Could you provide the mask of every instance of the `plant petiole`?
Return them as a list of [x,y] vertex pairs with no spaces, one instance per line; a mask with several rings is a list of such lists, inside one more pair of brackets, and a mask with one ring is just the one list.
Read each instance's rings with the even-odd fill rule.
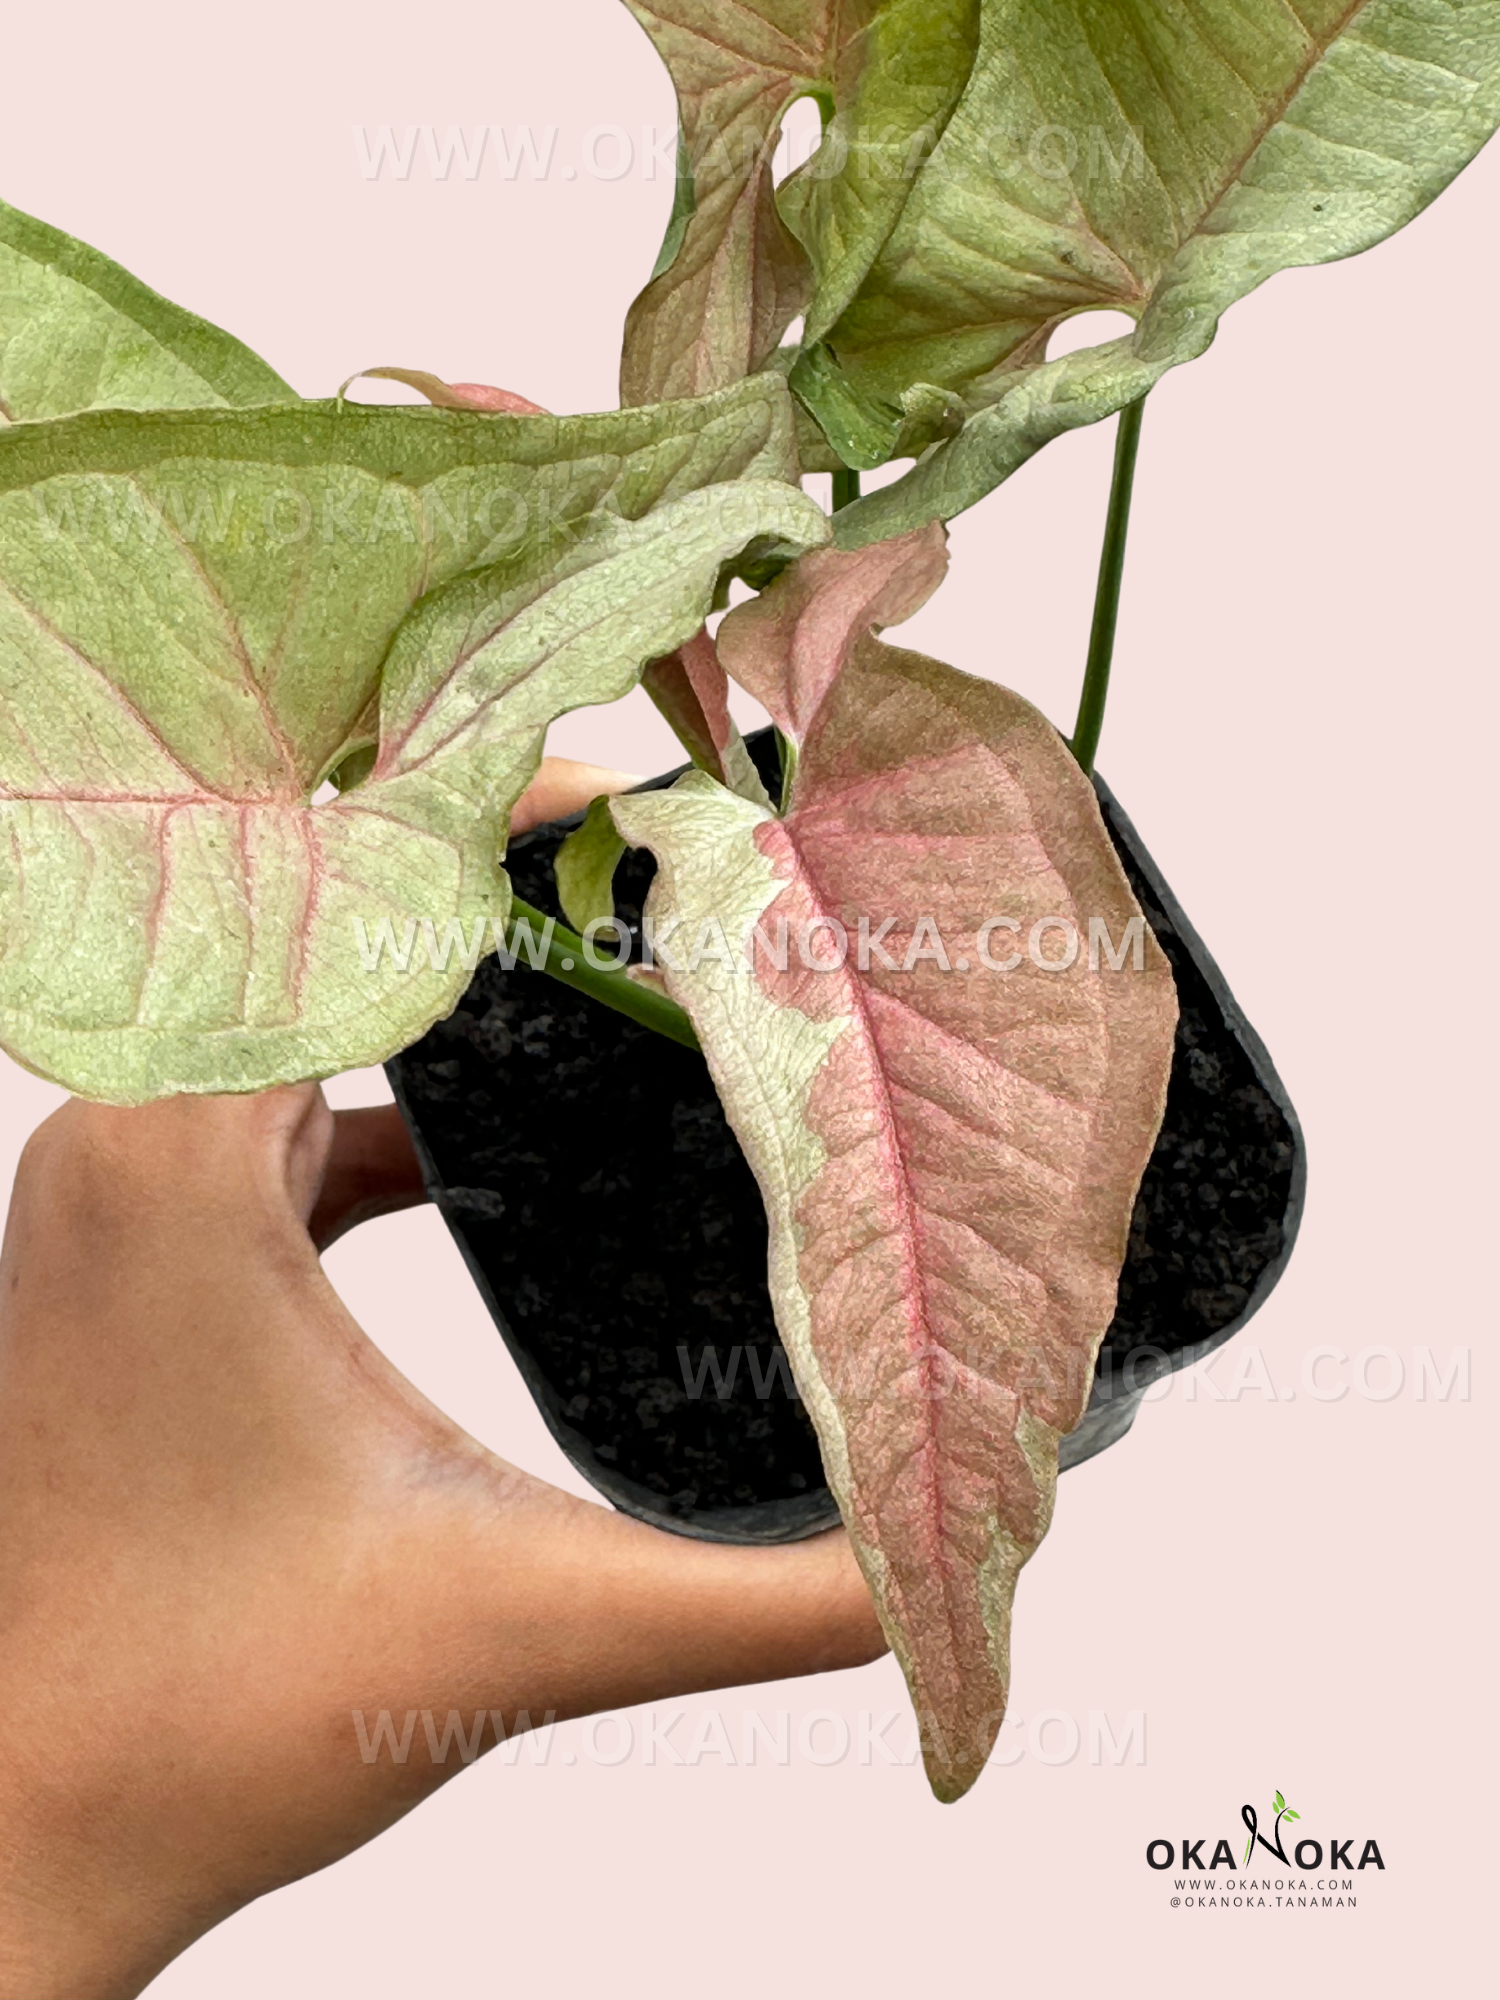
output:
[[832,473],[832,511],[836,512],[860,498],[860,475],[858,469],[840,469]]
[[1123,408],[1117,426],[1111,486],[1085,673],[1071,749],[1084,773],[1092,775],[1105,709],[1114,646],[1133,483],[1145,397]]
[[[686,1012],[671,999],[648,984],[631,977],[625,968],[590,963],[582,939],[562,923],[547,918],[542,912],[513,895],[506,937],[506,950],[514,963],[524,962],[597,1001],[696,1052],[701,1047]],[[540,964],[533,956],[545,939]]]

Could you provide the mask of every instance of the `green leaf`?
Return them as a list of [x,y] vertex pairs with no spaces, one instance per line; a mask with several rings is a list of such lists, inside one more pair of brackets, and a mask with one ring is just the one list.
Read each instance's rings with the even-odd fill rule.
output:
[[[843,382],[798,380],[799,391],[831,426],[848,425],[848,408],[889,409],[919,380],[961,395],[973,413],[961,436],[939,446],[906,477],[841,513],[838,538],[849,547],[881,539],[972,504],[1053,436],[1112,414],[1208,346],[1225,309],[1280,269],[1338,259],[1378,243],[1421,212],[1500,124],[1500,0],[1319,0],[1311,8],[1245,7],[1240,0],[1167,0],[1144,10],[1129,0],[985,0],[981,48],[967,91],[858,292],[825,338]],[[1134,335],[1046,363],[1046,341],[1066,317],[1106,307],[1136,318]]]
[[977,0],[841,0],[825,14],[822,31],[833,56],[825,71],[834,112],[815,155],[783,183],[776,196],[778,211],[807,253],[813,272],[813,290],[807,306],[804,342],[818,342],[842,314],[890,234],[918,174],[935,149],[969,79],[979,47],[981,10]]
[[1289,1808],[1283,1808],[1283,1816],[1290,1820],[1297,1820],[1302,1816]]
[[44,419],[102,407],[133,409],[258,405],[297,401],[295,392],[268,366],[232,336],[165,300],[103,255],[46,224],[0,202],[0,422]]
[[[730,10],[706,0],[626,0],[672,72],[679,99],[678,169],[672,218],[651,280],[630,310],[622,362],[621,401],[635,403],[718,388],[764,366],[796,312],[807,306],[815,330],[836,318],[889,232],[915,174],[956,104],[978,45],[978,0],[748,0]],[[770,168],[782,121],[791,104],[811,95],[833,114],[821,148],[777,199]]]
[[[915,457],[941,438],[958,435],[966,415],[960,398],[931,384],[916,383],[904,392],[900,408],[864,403],[837,372],[822,342],[803,349],[779,348],[767,364],[785,375],[794,391],[799,462],[804,473],[870,469],[893,458]],[[797,393],[797,385],[828,382],[834,400],[821,402],[821,423]]]
[[879,467],[896,453],[901,426],[900,406],[867,399],[839,367],[826,343],[818,342],[804,348],[788,377],[789,386],[816,419],[842,466],[863,470]]
[[[644,664],[698,630],[726,564],[749,545],[795,552],[827,537],[822,512],[773,474],[788,467],[792,432],[784,385],[764,379],[700,403],[568,420],[315,405],[258,411],[88,415],[0,432],[0,856],[0,1043],[25,1064],[85,1095],[129,1103],[176,1091],[247,1090],[383,1059],[453,1006],[479,942],[488,951],[510,893],[501,866],[510,807],[536,768],[547,724],[566,709],[623,695]],[[319,807],[310,798],[332,770],[343,789]],[[352,755],[374,742],[378,751],[362,781]]]
[[679,120],[676,150],[673,205],[651,277],[655,279],[671,268],[681,248],[690,221],[696,209],[696,185],[685,135]]
[[613,883],[615,870],[627,846],[615,827],[607,796],[593,800],[581,825],[570,834],[559,849],[555,863],[555,875],[561,908],[568,922],[582,936],[591,923],[605,921],[614,917]]
[[1274,1806],[1277,1811],[1284,1810],[1284,1797],[1278,1790],[1274,1795]]

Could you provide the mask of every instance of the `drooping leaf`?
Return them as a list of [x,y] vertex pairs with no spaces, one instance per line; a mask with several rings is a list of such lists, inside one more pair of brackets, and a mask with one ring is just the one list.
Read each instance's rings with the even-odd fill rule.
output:
[[[763,380],[701,403],[569,420],[306,404],[282,410],[84,416],[0,433],[0,1046],[81,1094],[130,1102],[181,1090],[246,1090],[382,1059],[450,1008],[509,900],[502,860],[509,809],[536,767],[547,723],[569,707],[618,698],[645,664],[698,629],[727,560],[762,539],[796,551],[827,535],[820,510],[777,477],[790,463],[785,390]],[[324,774],[340,771],[333,802],[310,804]],[[376,750],[366,776],[345,767],[363,746]],[[463,926],[463,947],[441,951],[450,922]]]
[[709,634],[704,629],[666,658],[652,663],[643,675],[643,686],[695,763],[739,795],[769,806],[769,800],[728,705],[728,682]]
[[[1170,973],[1132,898],[1087,782],[1050,724],[1016,695],[875,639],[874,622],[908,613],[941,572],[932,533],[854,555],[815,552],[721,626],[720,656],[799,746],[790,804],[781,819],[692,772],[671,791],[616,798],[611,810],[625,838],[653,849],[660,864],[648,912],[668,990],[688,1011],[767,1204],[777,1321],[822,1445],[825,1467],[920,1716],[929,1777],[940,1798],[959,1797],[981,1769],[1005,1709],[1014,1582],[1051,1517],[1059,1439],[1083,1414],[1099,1340],[1111,1317],[1135,1191],[1161,1117],[1176,1015]],[[1066,923],[1076,927],[1078,957],[1054,970],[1029,956],[1065,959]],[[1090,947],[1090,923],[1103,923],[1120,964]],[[1134,921],[1140,961],[1123,947]],[[758,924],[748,968],[740,947]]]
[[[764,366],[792,318],[806,306],[820,332],[850,297],[895,219],[909,183],[957,101],[978,46],[978,0],[749,0],[728,9],[706,0],[626,0],[665,60],[678,92],[680,124],[676,199],[656,273],[629,313],[622,366],[621,401],[639,403],[721,387]],[[777,204],[771,168],[782,120],[793,102],[811,95],[834,114],[822,146]]]
[[429,371],[384,366],[364,369],[341,384],[340,397],[345,394],[353,382],[366,378],[394,380],[416,389],[435,407],[459,410],[480,410],[500,413],[534,415],[549,414],[542,407],[511,391],[487,385],[470,383],[450,384]]
[[259,405],[297,401],[294,390],[237,339],[161,297],[102,254],[42,222],[0,202],[0,422],[46,419],[102,407],[133,409]]
[[592,923],[612,918],[614,914],[613,880],[618,862],[627,849],[609,810],[609,798],[602,796],[592,801],[580,826],[570,833],[558,850],[554,866],[558,895],[564,918],[582,937]]
[[[1209,345],[1224,310],[1280,269],[1341,258],[1382,241],[1432,201],[1500,124],[1500,0],[1325,0],[1297,9],[1232,0],[985,0],[981,49],[965,94],[855,297],[792,382],[834,435],[876,438],[918,382],[962,395],[975,415],[903,480],[843,511],[837,535],[851,547],[970,506],[1052,437],[1115,412]],[[1046,363],[1045,345],[1062,319],[1102,307],[1136,318],[1134,335]]]

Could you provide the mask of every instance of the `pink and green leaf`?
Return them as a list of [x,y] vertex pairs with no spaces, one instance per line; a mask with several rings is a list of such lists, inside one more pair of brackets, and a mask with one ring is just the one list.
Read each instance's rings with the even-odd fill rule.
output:
[[[846,303],[894,222],[906,189],[958,99],[978,45],[978,0],[757,0],[727,8],[700,0],[626,0],[670,70],[678,94],[680,127],[677,197],[658,269],[629,312],[622,365],[621,401],[638,404],[721,387],[763,367],[795,315],[807,307],[821,327]],[[778,205],[771,165],[783,118],[793,103],[813,96],[833,115],[832,131]]]
[[[668,990],[689,1013],[767,1205],[777,1320],[822,1445],[825,1466],[918,1712],[933,1790],[956,1799],[979,1773],[1004,1713],[1015,1580],[1051,1519],[1059,1440],[1083,1415],[1098,1343],[1111,1318],[1132,1203],[1161,1118],[1177,1009],[1169,969],[1142,923],[1140,963],[1043,969],[1023,947],[1038,921],[1102,922],[1115,942],[1140,918],[1086,780],[1047,721],[1013,693],[876,640],[873,624],[909,612],[941,574],[941,552],[930,534],[852,556],[814,554],[723,623],[721,654],[798,743],[795,786],[785,818],[734,797],[696,771],[670,792],[614,800],[620,832],[658,857],[650,921],[679,941],[660,956]],[[1013,921],[1023,949],[1013,971],[985,968],[980,930],[990,916]],[[835,960],[836,924],[850,940],[843,965],[813,971],[800,958]],[[775,961],[781,920],[790,943],[784,971]],[[688,949],[722,933],[728,951]],[[744,965],[738,950],[757,924],[761,931]],[[859,962],[860,923],[875,942]]]
[[542,407],[515,392],[494,386],[474,383],[450,384],[431,372],[394,366],[366,368],[343,383],[339,393],[344,395],[353,382],[364,379],[394,380],[419,391],[431,405],[442,408],[519,415],[548,415]]
[[[705,402],[580,420],[311,405],[257,412],[87,416],[0,432],[0,1047],[81,1094],[129,1103],[177,1091],[251,1090],[382,1059],[450,1009],[509,906],[502,861],[510,809],[536,768],[548,723],[567,709],[625,694],[645,663],[698,630],[726,564],[750,543],[805,549],[827,534],[820,510],[782,479],[791,444],[785,389],[766,381]],[[337,797],[314,802],[323,778],[338,771]]]

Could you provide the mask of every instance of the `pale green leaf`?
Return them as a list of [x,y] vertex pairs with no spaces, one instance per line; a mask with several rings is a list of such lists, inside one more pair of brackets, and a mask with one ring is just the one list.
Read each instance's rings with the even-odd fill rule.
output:
[[[976,414],[960,436],[938,446],[903,480],[842,512],[838,534],[848,546],[881,539],[973,503],[1052,436],[1113,413],[1209,345],[1224,309],[1279,270],[1341,258],[1376,244],[1421,212],[1500,124],[1500,0],[1320,0],[1297,11],[1255,0],[1165,0],[1144,10],[1129,0],[985,0],[981,49],[967,91],[856,296],[829,333],[816,370],[806,361],[792,379],[834,435],[875,436],[918,381],[961,395]],[[1137,319],[1132,337],[1045,363],[1046,342],[1064,318],[1107,307]]]
[[232,336],[165,300],[102,254],[42,222],[0,202],[0,422],[46,419],[96,408],[145,409],[258,405],[297,401],[295,392],[270,368]]
[[939,141],[969,79],[980,41],[980,0],[840,0],[832,11],[828,92],[834,108],[818,151],[777,190],[777,210],[809,256],[814,286],[806,308],[804,342],[820,340],[853,297],[900,214],[909,189]]
[[[788,464],[790,428],[783,386],[762,381],[701,403],[572,420],[310,405],[279,410],[84,416],[0,433],[0,935],[0,1042],[22,1062],[84,1094],[129,1102],[181,1090],[247,1090],[383,1059],[450,1008],[509,900],[501,861],[510,807],[537,765],[547,724],[566,709],[623,695],[645,663],[698,629],[728,561],[753,544],[798,551],[827,537],[820,510],[776,477]],[[311,797],[329,771],[341,777],[337,799],[315,807]],[[353,757],[374,743],[377,753],[362,781]],[[451,922],[463,926],[463,946],[441,953]],[[382,921],[399,950],[378,956]]]

